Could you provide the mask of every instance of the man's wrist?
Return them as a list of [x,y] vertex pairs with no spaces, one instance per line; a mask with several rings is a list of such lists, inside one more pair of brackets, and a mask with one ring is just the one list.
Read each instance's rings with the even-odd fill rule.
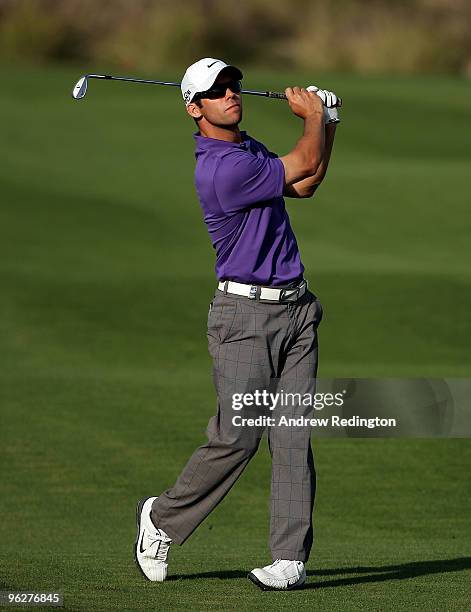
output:
[[319,119],[323,120],[324,114],[323,107],[322,109],[311,111],[304,119],[305,122],[310,121],[319,121]]

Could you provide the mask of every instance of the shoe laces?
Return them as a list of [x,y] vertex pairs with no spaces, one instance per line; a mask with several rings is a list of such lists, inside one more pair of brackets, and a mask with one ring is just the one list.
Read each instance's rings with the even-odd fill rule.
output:
[[282,560],[283,559],[276,559],[272,564],[267,567],[270,569],[271,569],[277,566]]
[[156,542],[156,551],[154,557],[157,561],[158,560],[165,562],[167,557],[169,546],[172,542],[172,540],[166,536],[162,536],[160,531],[157,531],[157,537],[153,538],[150,546],[153,546]]
[[[282,564],[286,565],[293,562],[294,561],[279,559],[277,559],[268,567],[273,568],[281,563]],[[297,562],[295,561],[294,562],[297,566]],[[284,569],[283,567],[282,570]]]

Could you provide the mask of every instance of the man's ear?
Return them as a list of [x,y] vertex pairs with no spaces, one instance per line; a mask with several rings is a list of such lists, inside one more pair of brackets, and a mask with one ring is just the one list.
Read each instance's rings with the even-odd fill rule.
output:
[[196,103],[192,102],[186,107],[186,109],[188,113],[193,119],[198,120],[203,116],[201,112],[200,108]]

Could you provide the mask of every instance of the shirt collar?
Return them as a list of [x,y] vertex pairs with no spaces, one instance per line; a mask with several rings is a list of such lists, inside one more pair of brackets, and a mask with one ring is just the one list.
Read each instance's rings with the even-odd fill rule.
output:
[[197,154],[204,151],[213,150],[220,150],[230,148],[237,148],[245,150],[250,149],[250,137],[247,132],[241,130],[241,135],[243,140],[242,143],[236,143],[223,140],[206,137],[201,136],[199,132],[194,133],[193,136],[195,140],[196,149],[195,153]]

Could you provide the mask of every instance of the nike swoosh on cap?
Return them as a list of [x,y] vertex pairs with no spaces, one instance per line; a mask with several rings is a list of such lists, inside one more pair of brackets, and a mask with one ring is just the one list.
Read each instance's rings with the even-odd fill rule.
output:
[[206,66],[209,68],[213,66],[213,65],[219,61],[220,60],[217,60],[212,63]]

